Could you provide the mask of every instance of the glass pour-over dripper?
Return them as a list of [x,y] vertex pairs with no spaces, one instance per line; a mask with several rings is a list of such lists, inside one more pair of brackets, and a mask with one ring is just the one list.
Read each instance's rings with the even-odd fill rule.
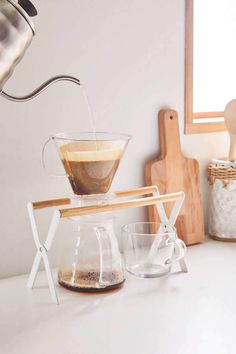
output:
[[[52,139],[55,143],[61,160],[73,191],[77,195],[100,194],[106,194],[110,187],[126,147],[130,139],[130,136],[125,134],[118,134],[99,132],[83,133],[73,132],[71,133],[61,133],[53,135],[48,141]],[[43,151],[43,162],[44,160],[44,151],[47,144],[46,142]]]

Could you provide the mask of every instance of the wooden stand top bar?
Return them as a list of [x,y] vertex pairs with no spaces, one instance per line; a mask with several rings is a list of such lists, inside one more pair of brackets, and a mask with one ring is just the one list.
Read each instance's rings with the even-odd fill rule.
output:
[[138,199],[134,200],[130,200],[119,202],[111,203],[100,205],[86,206],[82,207],[72,208],[63,209],[59,210],[61,219],[62,218],[72,217],[75,216],[90,215],[98,213],[106,212],[110,212],[123,209],[130,208],[146,206],[164,203],[169,202],[173,202],[184,198],[184,192],[173,193],[169,194]]
[[[110,212],[123,209],[129,208],[146,206],[176,201],[184,198],[184,192],[178,192],[169,194],[153,196],[130,200],[109,203],[109,202],[99,205],[84,206],[76,207],[72,207],[63,209],[59,209],[60,217],[64,218],[76,216],[88,215],[105,212]],[[147,186],[144,187],[133,189],[114,192],[114,198],[132,197],[134,196],[152,194],[158,193],[157,186]],[[71,204],[71,200],[68,198],[63,198],[59,199],[50,200],[42,201],[37,201],[32,203],[34,209],[40,209],[57,206],[67,205]],[[94,195],[90,195],[91,199]]]

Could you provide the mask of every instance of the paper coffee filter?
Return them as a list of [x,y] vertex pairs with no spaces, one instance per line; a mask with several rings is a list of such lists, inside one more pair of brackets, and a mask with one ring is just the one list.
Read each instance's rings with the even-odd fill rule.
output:
[[64,158],[70,161],[101,161],[116,160],[121,159],[125,146],[124,141],[80,141],[78,142],[74,142],[66,144],[60,147],[60,155],[62,159]]

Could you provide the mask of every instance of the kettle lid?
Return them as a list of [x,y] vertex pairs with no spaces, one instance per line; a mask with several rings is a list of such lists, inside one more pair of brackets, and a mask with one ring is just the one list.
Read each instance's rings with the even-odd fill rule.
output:
[[[34,24],[30,18],[30,16],[35,16],[37,13],[37,11],[33,4],[28,0],[18,0],[20,1],[14,0],[4,0],[6,1],[12,5],[22,16],[26,22],[27,22],[31,29],[34,35],[35,33],[35,31]],[[1,3],[2,0],[0,2]]]
[[36,16],[37,14],[37,10],[33,4],[32,5],[31,1],[27,0],[18,0],[18,4],[23,8],[30,17]]

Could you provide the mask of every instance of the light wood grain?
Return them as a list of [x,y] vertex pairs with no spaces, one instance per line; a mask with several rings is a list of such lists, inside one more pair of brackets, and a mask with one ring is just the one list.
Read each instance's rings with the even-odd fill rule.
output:
[[143,195],[147,194],[151,194],[157,192],[157,186],[145,186],[147,187],[143,187],[134,189],[124,190],[118,191],[114,193],[117,198],[119,198],[131,196]]
[[195,112],[192,114],[193,118],[218,118],[222,117],[223,119],[224,115],[224,112],[222,111],[214,111],[209,112]]
[[75,216],[90,215],[105,212],[111,212],[115,211],[129,208],[140,207],[159,204],[162,203],[173,202],[184,198],[184,192],[178,192],[164,195],[149,197],[119,202],[103,204],[104,205],[91,206],[79,207],[75,208],[61,209],[60,214],[61,218],[66,218]]
[[185,133],[188,134],[189,130],[193,123],[192,121],[193,119],[192,115],[193,111],[193,0],[186,0],[185,19],[185,126],[188,126],[188,132],[185,128]]
[[[204,241],[204,234],[203,211],[201,199],[199,172],[199,165],[197,159],[188,158],[184,156],[181,150],[177,112],[172,110],[163,110],[159,112],[159,129],[160,145],[161,149],[159,158],[148,162],[145,169],[146,183],[149,185],[157,185],[161,194],[171,193],[180,190],[185,192],[185,200],[176,224],[177,230],[180,238],[182,238],[187,245],[198,243]],[[158,216],[154,207],[149,207],[149,221],[159,221]],[[172,205],[166,204],[167,215],[169,215]]]
[[42,209],[44,208],[58,206],[71,204],[69,203],[71,202],[69,198],[61,198],[59,199],[48,200],[42,201],[37,201],[32,203],[34,209]]
[[225,126],[224,122],[210,122],[208,123],[197,123],[185,124],[185,134],[191,134],[206,133],[225,131]]
[[[123,190],[122,190],[114,192],[114,196],[117,198],[121,198],[125,197],[134,196],[140,195],[151,194],[157,191],[157,186],[147,186],[143,187],[133,189]],[[41,209],[50,207],[66,205],[71,203],[71,200],[68,198],[59,198],[61,199],[56,199],[40,201],[36,201],[32,202],[33,207],[36,211],[36,209]],[[91,200],[93,196],[97,198],[98,194],[90,194]]]
[[228,157],[229,161],[236,161],[236,99],[232,99],[226,106],[224,112],[224,116],[226,127],[230,137],[230,146],[229,153]]

